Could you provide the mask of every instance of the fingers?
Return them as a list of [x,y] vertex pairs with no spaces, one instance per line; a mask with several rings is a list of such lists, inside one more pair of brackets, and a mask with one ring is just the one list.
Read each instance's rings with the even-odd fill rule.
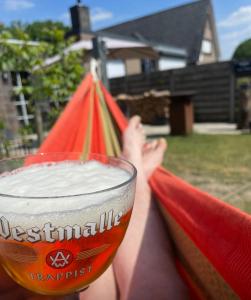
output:
[[17,285],[6,273],[2,267],[1,265],[0,268],[0,294],[5,291],[8,290],[15,288]]
[[[29,298],[26,298],[26,300],[63,300],[68,299],[68,298],[68,297],[58,296],[60,297],[52,296],[48,296],[32,295],[34,296],[30,296]],[[71,298],[70,296],[69,296],[70,298],[69,297],[70,300]],[[73,298],[72,296],[72,298],[72,300]]]
[[0,268],[0,299],[9,300],[18,300],[22,299],[31,300],[54,300],[59,299],[57,300],[62,300],[65,298],[59,297],[43,296],[37,295],[23,288],[13,281],[6,273],[2,267],[1,265]]

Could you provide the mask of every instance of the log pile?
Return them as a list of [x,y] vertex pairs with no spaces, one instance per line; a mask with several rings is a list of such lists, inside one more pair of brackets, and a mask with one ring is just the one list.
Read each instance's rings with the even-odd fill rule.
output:
[[121,94],[116,97],[117,104],[118,104],[126,116],[130,117],[134,115],[140,115],[144,124],[165,124],[169,118],[170,93],[169,91],[160,91],[152,90],[140,95],[135,95]]

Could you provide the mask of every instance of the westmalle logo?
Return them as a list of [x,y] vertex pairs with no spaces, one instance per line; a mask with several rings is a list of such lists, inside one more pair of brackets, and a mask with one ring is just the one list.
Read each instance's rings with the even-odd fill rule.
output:
[[98,233],[102,233],[111,230],[114,226],[118,226],[124,213],[119,212],[115,217],[112,209],[107,213],[101,214],[99,222],[86,222],[83,226],[77,225],[72,226],[68,225],[64,227],[60,226],[58,227],[54,226],[51,222],[46,223],[41,229],[36,226],[31,228],[25,229],[20,226],[11,226],[10,222],[3,216],[0,219],[0,239],[11,240],[11,239],[20,242],[26,241],[30,243],[36,243],[41,241],[45,241],[49,243],[53,243],[58,240],[59,241],[67,241],[75,239],[77,240],[83,237],[86,238],[92,236],[94,236]]
[[46,264],[53,268],[60,269],[64,268],[68,266],[72,263],[73,259],[73,255],[69,250],[62,249],[58,250],[55,250],[50,252],[46,257]]

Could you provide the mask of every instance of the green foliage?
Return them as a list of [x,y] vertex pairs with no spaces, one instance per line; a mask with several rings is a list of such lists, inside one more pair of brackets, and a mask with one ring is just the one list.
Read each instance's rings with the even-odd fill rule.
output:
[[[61,58],[60,62],[39,70],[36,72],[39,76],[40,80],[40,86],[38,90],[39,94],[43,94],[43,98],[56,102],[60,100],[64,101],[68,99],[71,94],[75,91],[77,85],[80,81],[83,75],[83,67],[81,64],[81,57],[82,55],[78,52],[71,52],[66,55],[62,50],[60,53]],[[80,63],[71,63],[76,61]],[[42,74],[40,75],[40,71]]]
[[5,26],[0,24],[0,31],[4,30],[3,29],[7,30],[11,33],[14,38],[18,38],[18,31],[21,30],[28,35],[30,40],[35,41],[43,41],[51,43],[54,43],[54,37],[53,33],[57,30],[63,34],[65,36],[68,31],[69,33],[70,29],[67,25],[66,27],[64,23],[60,22],[56,22],[49,20],[45,21],[36,21],[29,24],[23,23],[19,21],[15,21],[11,23],[12,24],[7,27],[3,27]]
[[33,133],[33,129],[32,129],[31,125],[26,125],[28,126],[23,126],[23,127],[19,129],[19,132],[22,137],[24,136],[25,138],[28,134],[29,135]]
[[239,45],[236,49],[234,53],[233,58],[239,60],[250,60],[251,58],[251,39],[249,39]]
[[[75,51],[73,52],[65,51],[66,48],[74,42],[74,39],[65,40],[65,31],[57,27],[45,28],[41,30],[49,42],[42,41],[34,45],[30,45],[30,36],[25,32],[23,26],[13,26],[12,30],[3,30],[0,34],[0,71],[27,71],[30,75],[30,82],[21,89],[15,89],[15,94],[25,93],[32,100],[33,105],[38,101],[53,101],[55,108],[60,109],[57,114],[53,113],[54,116],[58,115],[63,106],[60,104],[65,102],[75,90],[82,78],[84,73],[83,62],[83,53]],[[60,59],[56,63],[49,65],[45,64],[45,59],[57,55]],[[9,40],[14,38],[23,42],[20,44],[10,43]],[[38,28],[40,23],[36,21]]]
[[246,76],[248,77],[243,77],[237,78],[237,87],[239,88],[244,85],[244,86],[249,85],[251,84],[251,77]]
[[26,71],[32,73],[35,66],[41,66],[44,60],[47,56],[47,47],[46,43],[41,43],[36,46],[29,46],[29,36],[20,29],[16,30],[16,34],[15,38],[23,42],[20,44],[9,43],[8,39],[9,40],[14,38],[12,34],[9,31],[5,30],[0,34],[0,71],[6,71],[6,72],[15,70],[16,71]]
[[70,29],[61,22],[54,22],[49,20],[47,21],[37,21],[32,23],[25,26],[25,31],[29,36],[31,40],[38,41],[45,41],[50,43],[54,43],[55,41],[55,36],[53,33],[57,32],[60,35],[66,36],[65,35]]
[[28,148],[32,146],[32,141],[27,137],[33,133],[33,129],[31,125],[26,125],[28,126],[22,126],[24,127],[20,128],[19,132],[22,142],[22,144],[23,146]]
[[0,118],[0,159],[6,156],[9,156],[9,142],[7,138],[6,139],[5,130],[6,128],[4,123]]
[[5,138],[5,126],[4,122],[0,119],[0,159],[3,155],[2,154],[2,148]]
[[0,32],[4,30],[5,27],[4,26],[1,22],[0,24]]
[[1,119],[0,121],[0,137],[2,137],[3,130],[5,129],[5,125],[3,121]]

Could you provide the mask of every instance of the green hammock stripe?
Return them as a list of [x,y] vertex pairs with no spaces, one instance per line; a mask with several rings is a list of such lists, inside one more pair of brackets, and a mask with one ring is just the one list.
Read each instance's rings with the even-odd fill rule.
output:
[[94,108],[94,88],[92,85],[90,96],[90,109],[88,117],[88,124],[86,134],[86,138],[83,147],[82,156],[81,158],[85,160],[86,159],[87,159],[90,152],[91,141],[92,129],[93,112]]
[[121,153],[120,145],[115,130],[110,113],[108,109],[102,92],[100,87],[100,83],[98,82],[96,85],[98,94],[100,98],[101,108],[102,108],[103,116],[104,128],[106,128],[107,132],[109,135],[109,140],[111,141],[112,147],[113,150],[111,155],[119,156]]

